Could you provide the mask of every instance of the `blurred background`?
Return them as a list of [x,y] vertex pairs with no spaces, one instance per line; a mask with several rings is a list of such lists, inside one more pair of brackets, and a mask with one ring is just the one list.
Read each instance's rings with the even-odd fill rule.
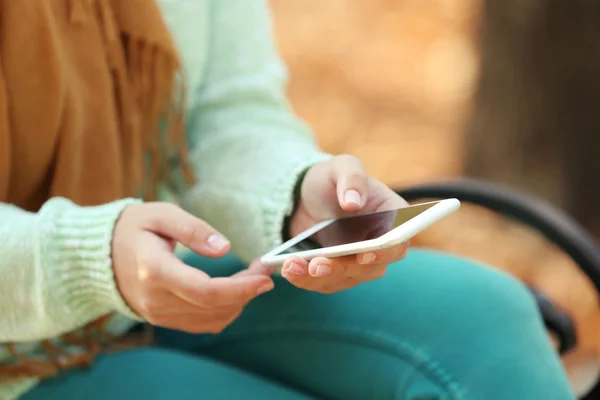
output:
[[[467,176],[498,182],[538,196],[567,211],[597,238],[600,230],[597,154],[600,147],[599,123],[600,88],[600,5],[589,1],[526,0],[271,0],[280,49],[291,71],[289,94],[295,111],[312,125],[324,150],[334,153],[349,153],[361,158],[371,174],[396,188],[453,177]],[[580,338],[577,351],[564,360],[571,373],[582,365],[600,367],[600,305],[597,293],[589,281],[568,258],[525,227],[471,206],[419,236],[414,244],[447,250],[498,266],[547,294],[553,302],[574,316]]]
[[475,46],[475,35],[479,3],[473,0],[359,0],[300,0],[296,1],[272,0],[280,48],[291,70],[292,78],[289,92],[296,111],[311,123],[318,135],[322,146],[329,151],[351,153],[363,159],[371,173],[391,184],[400,184],[459,174],[462,168],[462,147],[465,118],[476,77],[478,61]]

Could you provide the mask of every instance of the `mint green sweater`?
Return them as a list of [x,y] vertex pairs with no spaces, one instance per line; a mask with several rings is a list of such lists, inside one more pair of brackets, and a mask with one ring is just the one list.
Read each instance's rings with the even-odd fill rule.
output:
[[[284,88],[286,76],[285,69],[274,48],[268,9],[264,0],[158,0],[183,59],[188,87],[192,88],[188,101],[189,117],[188,133],[191,158],[199,183],[191,188],[161,186],[163,200],[177,201],[194,214],[207,221],[229,238],[236,254],[247,262],[280,243],[283,219],[291,212],[294,185],[301,171],[328,156],[318,151],[310,132],[291,112],[286,102]],[[127,199],[97,207],[79,207],[64,198],[48,200],[38,213],[30,213],[8,204],[0,204],[0,343],[19,342],[17,349],[26,354],[42,354],[38,342],[73,330],[107,313],[118,312],[109,325],[111,332],[118,333],[128,330],[136,318],[124,302],[115,286],[110,255],[111,232],[122,208],[139,200]],[[0,385],[0,400],[14,398],[37,383],[35,379],[24,379],[14,383]],[[0,345],[0,362],[10,360],[10,354]]]

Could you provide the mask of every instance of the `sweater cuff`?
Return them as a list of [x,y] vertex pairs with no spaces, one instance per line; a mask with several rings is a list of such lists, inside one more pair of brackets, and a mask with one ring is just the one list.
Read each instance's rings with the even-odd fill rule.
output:
[[114,226],[122,211],[129,205],[141,203],[141,200],[131,198],[93,207],[79,207],[66,200],[62,201],[62,207],[53,207],[46,212],[41,208],[42,222],[52,224],[52,229],[43,230],[51,234],[40,238],[41,246],[47,249],[42,253],[50,256],[45,260],[40,260],[44,265],[42,270],[47,272],[45,278],[51,281],[49,286],[55,291],[55,296],[65,305],[67,310],[85,318],[94,319],[102,315],[117,311],[140,321],[139,316],[126,304],[116,285],[112,264],[111,249]]

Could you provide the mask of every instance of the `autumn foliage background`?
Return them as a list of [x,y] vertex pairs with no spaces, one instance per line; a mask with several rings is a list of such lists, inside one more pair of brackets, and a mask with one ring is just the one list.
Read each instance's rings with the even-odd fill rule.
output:
[[322,146],[328,151],[350,153],[360,157],[373,175],[391,184],[401,184],[460,173],[462,127],[476,72],[477,59],[474,47],[474,32],[477,8],[474,0],[408,0],[398,1],[300,0],[294,1],[272,0],[279,46],[291,70],[292,78],[289,92],[296,111],[314,127]]
[[[331,153],[349,153],[361,158],[371,174],[394,187],[461,175],[465,156],[465,126],[470,114],[479,69],[478,30],[481,2],[477,0],[271,0],[278,44],[291,72],[289,91],[292,104],[297,113],[312,125],[323,148]],[[414,244],[442,249],[477,259],[504,269],[542,290],[558,305],[568,310],[574,317],[581,336],[579,348],[596,358],[600,353],[600,310],[597,294],[588,280],[565,256],[528,229],[474,207],[468,208],[419,236]]]

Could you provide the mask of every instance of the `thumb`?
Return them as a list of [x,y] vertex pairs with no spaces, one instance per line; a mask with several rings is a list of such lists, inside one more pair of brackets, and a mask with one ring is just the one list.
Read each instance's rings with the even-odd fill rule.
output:
[[336,183],[336,188],[338,200],[341,208],[347,212],[356,212],[362,209],[367,200],[368,192],[368,184],[369,178],[363,167],[361,161],[352,156],[339,156],[334,159],[334,176]]
[[270,267],[266,266],[261,263],[260,258],[258,258],[251,263],[249,267],[235,274],[234,276],[262,275],[269,276],[273,274],[277,269],[277,267]]

